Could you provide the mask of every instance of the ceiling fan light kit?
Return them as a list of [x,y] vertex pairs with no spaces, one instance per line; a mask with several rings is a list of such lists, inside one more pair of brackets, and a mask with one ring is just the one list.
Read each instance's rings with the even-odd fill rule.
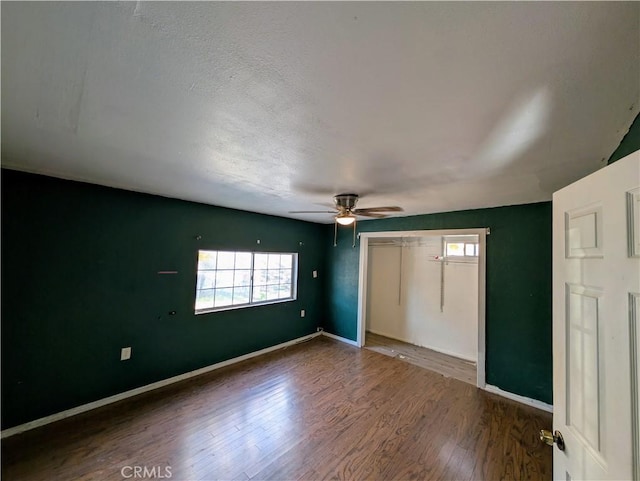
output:
[[356,233],[356,216],[360,216],[376,218],[383,218],[388,216],[383,212],[403,212],[403,208],[395,206],[388,206],[374,207],[359,209],[355,208],[359,198],[358,194],[339,194],[334,196],[335,211],[291,211],[288,213],[320,213],[325,214],[327,213],[334,214],[334,246],[337,246],[337,230],[338,224],[346,226],[353,225],[353,243],[352,247],[355,247]]
[[347,226],[353,224],[356,220],[355,216],[354,216],[347,214],[339,214],[335,216],[335,221],[341,225]]

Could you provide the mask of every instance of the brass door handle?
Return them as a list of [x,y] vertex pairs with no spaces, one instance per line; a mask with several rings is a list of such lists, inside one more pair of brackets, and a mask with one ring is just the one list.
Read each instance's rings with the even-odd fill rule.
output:
[[551,446],[555,443],[560,451],[565,451],[565,445],[563,437],[560,431],[556,430],[553,434],[547,430],[540,430],[540,440],[546,444]]

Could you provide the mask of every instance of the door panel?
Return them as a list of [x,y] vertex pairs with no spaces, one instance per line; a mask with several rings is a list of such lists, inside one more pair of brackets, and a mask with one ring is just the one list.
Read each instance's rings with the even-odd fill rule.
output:
[[565,214],[566,219],[565,224],[567,244],[566,247],[566,254],[567,258],[595,257],[602,257],[602,244],[603,240],[602,227],[602,206],[597,204],[592,206],[571,211]]
[[601,385],[600,381],[601,371],[599,364],[600,326],[601,312],[599,300],[602,294],[602,290],[576,285],[567,285],[568,294],[567,307],[567,347],[566,351],[567,377],[567,418],[566,423],[594,453],[602,454],[601,431]]
[[629,238],[628,240],[629,256],[634,257],[640,257],[640,188],[627,192],[627,200],[628,218],[629,226],[628,230]]
[[635,257],[639,205],[635,193],[640,192],[640,151],[629,156],[555,193],[553,202],[553,324],[554,390],[554,428],[562,433],[566,447],[565,452],[554,446],[554,479],[593,480],[636,479],[640,481],[639,470],[640,425],[638,421],[638,353],[637,298],[632,294],[640,292],[640,257]]
[[639,351],[640,341],[640,293],[629,293],[629,308],[630,354],[631,387],[632,393],[632,447],[634,480],[640,480],[640,377],[640,355]]

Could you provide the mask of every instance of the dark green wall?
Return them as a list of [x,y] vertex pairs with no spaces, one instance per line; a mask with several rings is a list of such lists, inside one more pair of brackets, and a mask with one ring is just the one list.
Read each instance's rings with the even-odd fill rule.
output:
[[629,130],[618,147],[611,156],[608,162],[610,164],[640,149],[640,114],[638,114],[629,129]]
[[[323,317],[322,264],[326,256],[323,225],[220,208],[2,169],[2,429],[315,332]],[[198,248],[299,252],[298,301],[194,316],[194,299],[197,252]],[[120,347],[133,346],[132,360],[119,361]],[[177,270],[178,275],[157,275],[160,270]],[[320,280],[310,276],[313,269],[321,270]],[[306,318],[300,318],[299,310],[306,309]],[[262,240],[258,250],[255,239]]]
[[[524,205],[397,218],[362,222],[358,223],[358,232],[471,228],[490,227],[491,233],[487,238],[486,319],[486,379],[488,383],[510,392],[552,404],[552,308],[551,281],[552,211],[550,202]],[[328,250],[328,281],[327,286],[328,316],[324,326],[327,331],[352,340],[357,338],[357,309],[359,254],[359,243],[352,249],[352,231],[348,228],[341,228],[337,247]],[[327,244],[333,241],[333,227],[326,228]]]
[[[2,169],[2,429],[308,334],[321,324],[329,332],[355,340],[357,327],[358,249],[351,248],[351,229],[341,227],[338,247],[332,248],[333,227],[226,209]],[[491,235],[487,237],[486,362],[487,382],[514,393],[552,403],[551,320],[551,203],[535,204],[360,222],[359,232],[491,227]],[[299,252],[298,301],[194,316],[193,311],[197,249],[201,248]],[[608,162],[612,163],[640,148],[640,114]],[[133,346],[132,360],[119,362],[120,347]],[[158,270],[178,270],[178,275],[157,275]],[[312,269],[320,270],[320,280],[311,278]],[[299,309],[306,309],[306,318],[299,318]]]

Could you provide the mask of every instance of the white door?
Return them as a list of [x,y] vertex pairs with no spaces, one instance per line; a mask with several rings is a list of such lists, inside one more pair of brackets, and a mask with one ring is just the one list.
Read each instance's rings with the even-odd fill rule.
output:
[[640,449],[638,405],[638,390],[640,314],[640,152],[636,152],[555,193],[553,197],[553,349],[554,429],[560,432],[564,440],[565,450],[560,450],[557,443],[553,448],[554,480],[640,480]]

